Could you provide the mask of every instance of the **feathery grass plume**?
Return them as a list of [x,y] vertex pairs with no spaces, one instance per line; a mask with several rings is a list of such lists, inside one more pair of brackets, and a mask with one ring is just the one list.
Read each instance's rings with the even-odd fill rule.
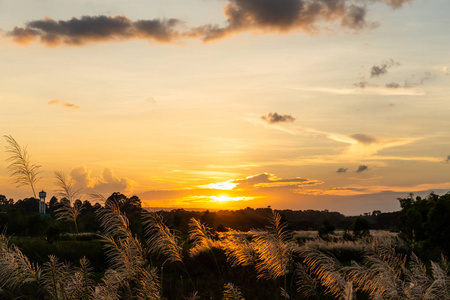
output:
[[103,238],[105,242],[105,253],[111,268],[107,272],[104,281],[99,287],[97,293],[101,299],[114,299],[111,293],[115,292],[120,294],[119,298],[136,298],[137,294],[140,290],[147,289],[151,286],[148,280],[156,278],[147,268],[148,262],[145,258],[146,251],[138,238],[133,235],[130,229],[128,220],[121,212],[117,204],[111,202],[104,208],[96,212],[99,216],[105,234]]
[[68,220],[74,222],[76,231],[78,234],[78,226],[77,221],[79,214],[82,209],[82,205],[76,205],[75,201],[80,199],[81,192],[82,188],[76,189],[74,187],[76,183],[72,178],[67,177],[64,173],[59,171],[55,171],[54,174],[56,179],[55,184],[59,189],[56,191],[59,196],[67,201],[61,201],[61,205],[56,211],[56,215],[58,219]]
[[173,262],[182,262],[182,246],[179,245],[179,237],[175,234],[165,225],[161,215],[155,212],[144,214],[144,234],[147,238],[147,245],[152,253],[159,254],[167,257],[166,261]]
[[40,165],[32,164],[30,160],[30,156],[27,151],[26,147],[21,147],[14,138],[10,135],[3,135],[8,145],[6,147],[6,152],[9,156],[6,160],[9,164],[7,168],[9,169],[11,179],[16,185],[16,187],[20,187],[28,184],[31,188],[35,199],[36,198],[35,185],[41,178],[39,175],[41,172],[39,171]]
[[436,299],[446,299],[450,293],[450,280],[448,264],[445,257],[442,256],[440,264],[434,263],[436,262],[431,262],[431,266],[432,274],[434,280],[425,293],[423,299],[427,300]]
[[142,270],[138,288],[137,293],[136,299],[143,300],[158,300],[163,298],[160,294],[160,286],[159,279],[157,273],[156,268],[148,268]]
[[303,262],[320,282],[325,289],[325,294],[329,294],[338,299],[352,299],[353,295],[353,291],[352,284],[347,282],[343,275],[340,271],[342,267],[341,263],[334,257],[321,252],[321,251],[314,249],[305,249],[301,251],[301,255],[303,258]]
[[4,234],[0,234],[0,286],[4,289],[13,291],[14,289],[19,288],[25,284],[31,282],[38,282],[41,275],[41,269],[36,265],[31,263],[29,259],[14,245],[10,246],[8,240]]
[[199,300],[200,298],[200,296],[199,296],[197,291],[192,292],[188,297],[185,297],[185,300]]
[[282,299],[290,299],[290,297],[286,290],[284,288],[280,287],[279,287],[280,291],[280,296],[284,298]]
[[353,262],[351,267],[346,268],[349,277],[357,288],[369,294],[372,298],[391,299],[403,299],[407,298],[405,291],[405,287],[408,283],[403,280],[408,275],[408,271],[406,267],[406,256],[398,255],[392,247],[380,244],[375,241],[372,247],[367,249],[367,253],[364,262],[365,266],[361,266]]
[[105,207],[100,209],[95,212],[99,218],[102,228],[104,234],[125,239],[133,236],[129,228],[129,223],[128,219],[120,210],[119,206],[115,203],[111,202],[106,202],[108,203]]
[[287,231],[287,224],[281,222],[281,215],[274,211],[272,211],[272,215],[269,217],[270,225],[267,232],[256,233],[253,243],[255,251],[258,255],[258,260],[256,264],[256,270],[259,278],[273,279],[274,280],[289,273],[293,267],[292,264],[293,263],[292,256],[297,246],[291,241],[291,232]]
[[70,295],[68,292],[68,283],[70,276],[70,266],[67,264],[59,262],[58,258],[53,255],[49,255],[49,261],[44,263],[40,283],[48,297],[55,300],[60,299],[68,299]]
[[317,286],[319,283],[317,279],[312,277],[309,271],[303,264],[298,263],[296,264],[295,275],[296,279],[297,291],[301,294],[303,298],[308,299],[318,299],[320,295],[318,294]]
[[193,241],[194,247],[190,249],[189,253],[190,253],[191,258],[203,252],[210,251],[214,248],[220,248],[220,244],[214,241],[212,238],[211,230],[207,226],[203,224],[198,220],[194,218],[191,218],[189,224],[189,238]]
[[219,234],[222,236],[221,242],[221,246],[224,250],[228,261],[232,267],[241,266],[247,266],[254,265],[256,260],[256,252],[254,248],[252,243],[247,238],[248,234],[246,233],[231,229],[230,228],[227,232]]
[[245,300],[239,288],[235,286],[231,283],[228,283],[224,285],[223,298],[221,299],[226,300]]
[[71,277],[68,282],[68,293],[72,299],[81,299],[85,300],[94,299],[94,288],[95,282],[93,279],[92,271],[93,273],[93,268],[90,267],[88,259],[84,256],[80,261],[80,266],[76,268],[74,273]]
[[94,299],[99,300],[119,300],[120,296],[119,291],[120,287],[124,285],[125,279],[117,272],[113,270],[108,269],[102,279],[102,283],[95,287],[94,294]]

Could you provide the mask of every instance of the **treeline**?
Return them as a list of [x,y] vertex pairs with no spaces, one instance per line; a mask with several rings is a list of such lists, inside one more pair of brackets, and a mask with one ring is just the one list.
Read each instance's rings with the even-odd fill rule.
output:
[[[7,199],[4,195],[0,195],[0,230],[4,230],[7,235],[30,236],[47,236],[49,240],[57,239],[63,233],[75,232],[74,223],[66,220],[58,220],[56,217],[58,209],[68,200],[52,197],[47,203],[47,210],[48,216],[40,216],[39,211],[39,200],[35,198],[28,198],[14,202],[13,199]],[[263,228],[267,225],[267,217],[272,211],[270,207],[253,209],[249,207],[240,210],[198,211],[189,211],[182,209],[176,209],[169,211],[160,211],[164,218],[171,227],[187,234],[189,220],[193,217],[199,219],[214,230],[224,231],[228,228],[245,231],[255,228]],[[356,216],[346,216],[337,212],[310,210],[277,210],[292,230],[318,230],[326,224],[330,225],[335,229],[352,230]],[[142,227],[140,213],[142,209],[141,200],[136,196],[129,197],[117,192],[110,196],[105,200],[119,203],[121,209],[130,220],[133,231],[141,235]],[[93,204],[87,200],[83,201],[77,200],[72,205],[81,208],[76,221],[79,232],[96,232],[100,230],[100,224],[96,216],[95,212],[103,207],[99,202]],[[399,223],[399,212],[385,213],[375,211],[363,215],[368,221],[371,229],[397,230]]]

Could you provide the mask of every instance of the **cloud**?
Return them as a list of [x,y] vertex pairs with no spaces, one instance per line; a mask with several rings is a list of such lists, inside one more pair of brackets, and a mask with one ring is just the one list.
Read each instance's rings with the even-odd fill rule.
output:
[[339,22],[342,27],[358,30],[363,28],[376,26],[376,23],[370,23],[366,21],[366,7],[352,5],[348,5],[345,0],[314,0],[310,1],[302,0],[230,0],[223,10],[227,21],[227,25],[223,27],[216,24],[203,25],[191,30],[191,36],[199,36],[206,41],[223,38],[229,35],[250,30],[257,30],[265,32],[273,32],[284,33],[296,30],[302,30],[309,33],[318,33],[321,22]]
[[372,66],[371,71],[370,69],[371,77],[378,77],[387,73],[389,68],[394,67],[392,66],[397,66],[400,64],[392,59],[390,59],[384,61],[378,65],[376,65]]
[[450,155],[448,155],[447,158],[442,161],[444,163],[449,163],[450,161]]
[[[23,26],[16,26],[5,34],[17,44],[28,44],[32,42],[39,42],[47,46],[70,45],[82,45],[94,42],[121,41],[133,39],[139,39],[150,40],[163,43],[169,43],[182,38],[198,38],[207,41],[224,38],[230,35],[246,31],[251,31],[285,33],[301,30],[308,33],[319,33],[323,27],[323,23],[331,23],[339,27],[357,30],[377,27],[379,22],[370,22],[366,20],[367,14],[367,2],[382,2],[394,8],[399,8],[411,0],[375,0],[353,1],[353,3],[360,3],[360,5],[351,4],[346,0],[228,0],[223,10],[226,20],[225,25],[211,24],[206,24],[191,28],[179,29],[184,23],[177,18],[141,20],[133,21],[123,15],[111,16],[104,15],[75,17],[69,20],[55,20],[49,17],[39,20],[30,21]],[[329,32],[329,28],[327,27],[323,30]]]
[[70,173],[71,178],[75,180],[77,184],[82,187],[85,187],[84,191],[90,193],[94,192],[101,193],[126,192],[131,192],[133,181],[126,178],[121,178],[116,176],[110,168],[105,168],[100,176],[96,177],[91,176],[92,172],[88,170],[86,166],[81,166],[72,170]]
[[441,71],[446,75],[450,75],[450,74],[447,69],[447,66],[443,66],[445,67],[442,67]]
[[358,173],[368,170],[368,166],[364,165],[360,165],[357,169],[356,172]]
[[361,88],[365,88],[369,86],[373,86],[371,84],[364,80],[361,81],[356,83],[354,83],[355,88],[356,87]]
[[73,109],[77,109],[80,107],[74,104],[59,100],[52,100],[47,103],[50,105],[62,105],[64,107]]
[[302,186],[309,185],[322,184],[323,182],[316,180],[311,180],[311,179],[296,177],[298,178],[285,179],[277,178],[275,175],[267,173],[261,173],[261,174],[250,176],[244,179],[239,179],[231,181],[236,184],[235,189],[251,189],[265,187],[265,188],[270,187],[279,187],[284,186],[297,188]]
[[377,141],[376,138],[373,137],[365,134],[353,134],[355,135],[351,135],[351,139],[352,138],[365,145],[368,145],[373,143]]
[[265,121],[269,124],[272,124],[284,122],[293,122],[296,120],[293,116],[289,115],[281,115],[275,112],[274,113],[270,113],[261,117],[261,119]]
[[98,16],[83,16],[80,18],[73,18],[67,21],[48,18],[28,22],[25,27],[17,27],[5,34],[18,44],[28,44],[34,41],[38,41],[48,46],[69,45],[82,45],[92,42],[111,41],[135,39],[144,39],[167,43],[172,41],[178,37],[178,33],[173,29],[182,22],[176,19],[167,19],[139,20],[134,22],[124,16],[117,16],[113,17],[100,15]]
[[400,88],[400,84],[399,84],[395,82],[390,82],[392,83],[388,83],[384,86],[386,86],[386,88]]
[[340,168],[335,172],[340,173],[346,173],[348,169],[349,168],[341,168],[343,167]]
[[404,87],[408,88],[417,86],[422,85],[427,81],[434,80],[436,77],[436,75],[430,72],[425,72],[419,76],[415,75],[413,75],[409,78],[405,80],[405,82]]
[[410,3],[413,1],[411,0],[382,0],[382,2],[386,3],[386,4],[395,9],[400,8],[406,3]]

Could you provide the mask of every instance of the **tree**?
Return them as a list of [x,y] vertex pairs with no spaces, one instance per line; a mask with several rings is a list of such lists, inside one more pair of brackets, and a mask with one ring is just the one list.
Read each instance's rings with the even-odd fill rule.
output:
[[11,180],[16,184],[16,187],[20,187],[25,185],[29,185],[32,190],[34,198],[36,198],[35,185],[41,178],[39,175],[40,173],[39,169],[42,166],[38,165],[32,164],[30,160],[30,156],[27,151],[26,147],[21,147],[14,138],[10,135],[3,136],[8,144],[6,147],[6,152],[9,156],[6,161],[9,162],[8,169],[10,173]]
[[361,216],[357,216],[355,220],[353,226],[353,232],[356,238],[357,237],[362,237],[369,236],[370,234],[370,226],[369,221],[365,218]]
[[325,220],[322,225],[318,230],[318,233],[321,238],[327,237],[329,234],[333,234],[335,229],[335,227],[327,220]]

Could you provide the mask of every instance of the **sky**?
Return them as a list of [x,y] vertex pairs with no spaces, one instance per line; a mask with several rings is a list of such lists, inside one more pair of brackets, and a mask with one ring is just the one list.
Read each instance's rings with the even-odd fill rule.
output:
[[[54,171],[63,172],[82,189],[84,201],[92,192],[107,196],[114,192],[140,196],[144,206],[225,209],[268,207],[280,209],[340,211],[348,216],[378,210],[389,212],[399,210],[398,197],[434,193],[443,194],[450,190],[450,37],[450,0],[120,0],[0,0],[0,125],[2,136],[10,135],[29,152],[31,162],[41,166],[40,180],[35,188],[57,195]],[[8,171],[7,152],[0,151],[0,193],[15,200],[33,196],[29,186],[16,187]],[[6,140],[1,138],[0,148],[7,146]]]

